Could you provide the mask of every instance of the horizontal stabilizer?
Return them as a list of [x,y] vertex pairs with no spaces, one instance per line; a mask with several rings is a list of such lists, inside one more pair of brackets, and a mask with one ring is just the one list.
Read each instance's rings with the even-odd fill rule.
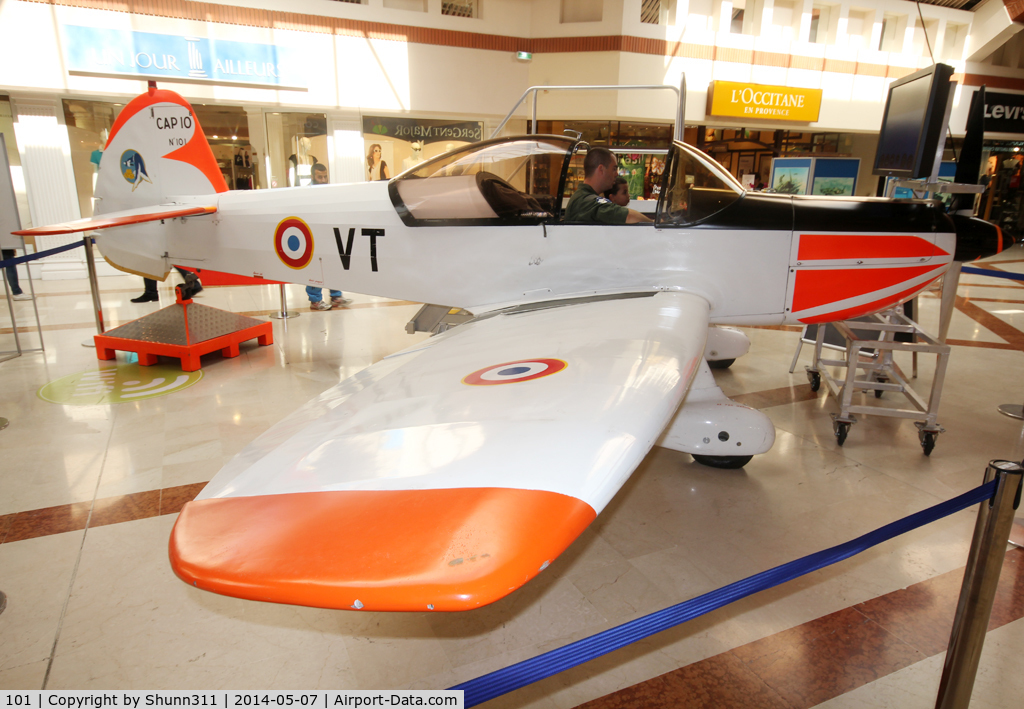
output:
[[79,220],[18,231],[11,233],[23,236],[35,236],[68,234],[175,218],[216,213],[217,209],[215,205],[191,206],[168,204],[170,205],[158,205],[115,212]]

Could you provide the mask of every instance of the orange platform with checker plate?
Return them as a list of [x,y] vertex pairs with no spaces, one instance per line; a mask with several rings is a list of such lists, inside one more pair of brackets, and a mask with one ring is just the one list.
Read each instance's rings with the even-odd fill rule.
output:
[[259,345],[273,345],[272,323],[210,307],[193,303],[192,299],[182,299],[180,289],[176,288],[177,301],[172,305],[94,337],[97,355],[100,360],[113,360],[117,350],[137,353],[139,364],[147,366],[157,364],[160,355],[180,359],[182,371],[191,372],[201,368],[200,356],[220,350],[224,357],[231,358],[240,355],[239,344],[255,337]]

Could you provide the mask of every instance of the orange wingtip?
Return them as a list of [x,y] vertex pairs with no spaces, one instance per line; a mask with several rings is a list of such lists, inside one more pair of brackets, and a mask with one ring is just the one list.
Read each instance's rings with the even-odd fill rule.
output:
[[13,232],[14,235],[31,236],[69,234],[100,229],[155,221],[164,219],[216,213],[217,207],[213,206],[197,206],[199,207],[179,208],[136,214],[105,217],[101,216]]
[[496,601],[526,583],[556,558],[596,517],[593,507],[575,498],[545,491],[498,488],[460,488],[427,490],[319,492],[197,500],[184,506],[170,538],[170,562],[176,574],[188,583],[205,590],[248,599],[327,608],[393,611],[468,610]]

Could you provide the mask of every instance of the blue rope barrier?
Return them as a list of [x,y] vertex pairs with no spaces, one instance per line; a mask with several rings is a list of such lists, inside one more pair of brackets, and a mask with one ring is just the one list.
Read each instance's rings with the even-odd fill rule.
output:
[[80,240],[69,244],[44,251],[31,254],[6,260],[0,261],[0,268],[5,268],[9,266],[13,266],[46,257],[47,256],[84,246],[84,240]]
[[548,677],[705,614],[760,591],[768,589],[843,560],[890,539],[991,498],[995,493],[996,481],[992,481],[944,502],[889,524],[855,539],[754,575],[705,594],[623,624],[450,688],[465,691],[465,707],[471,707]]
[[989,270],[966,266],[962,266],[961,272],[971,274],[1021,281],[1024,281],[1024,274],[1020,274]]

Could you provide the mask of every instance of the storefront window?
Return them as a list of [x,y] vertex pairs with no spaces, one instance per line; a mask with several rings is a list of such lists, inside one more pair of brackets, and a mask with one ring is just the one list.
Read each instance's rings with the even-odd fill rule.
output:
[[327,120],[325,114],[296,113],[267,113],[266,120],[268,153],[270,161],[270,187],[284,187],[303,186],[311,184],[313,165],[322,165],[329,170],[330,157],[327,134]]
[[364,179],[370,181],[387,180],[438,156],[483,139],[483,124],[478,121],[460,121],[377,116],[364,116],[363,121],[363,133],[365,152]]
[[[627,181],[630,198],[636,200],[657,199],[665,162],[665,153],[652,153],[647,150],[666,151],[673,142],[673,127],[669,124],[658,124],[618,121],[546,121],[538,121],[538,132],[551,134],[578,133],[582,140],[593,146],[607,147],[616,153],[619,175]],[[569,197],[583,180],[582,156],[574,157],[563,196]],[[627,148],[632,149],[627,153],[622,150]]]
[[78,201],[83,219],[93,216],[93,197],[100,158],[107,141],[115,119],[124,104],[64,99],[63,104],[65,122],[67,127]]
[[229,189],[256,189],[260,187],[259,174],[259,161],[250,143],[248,115],[242,107],[205,105],[192,105],[195,115],[209,143],[221,172]]

